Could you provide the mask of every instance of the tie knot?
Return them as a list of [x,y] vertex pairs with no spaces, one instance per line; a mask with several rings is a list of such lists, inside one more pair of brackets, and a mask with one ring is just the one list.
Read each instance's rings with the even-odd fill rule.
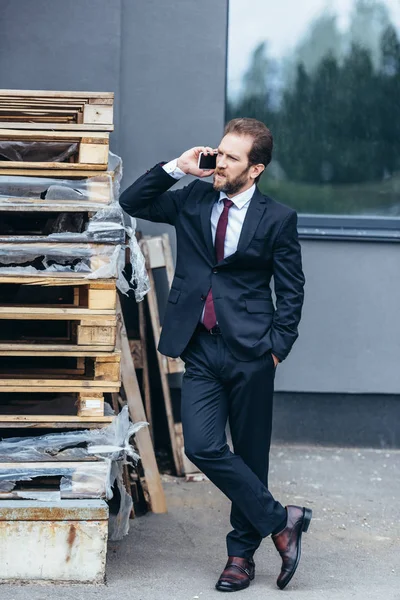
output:
[[233,202],[233,201],[227,198],[225,198],[223,199],[224,205],[224,207],[229,209],[234,203]]

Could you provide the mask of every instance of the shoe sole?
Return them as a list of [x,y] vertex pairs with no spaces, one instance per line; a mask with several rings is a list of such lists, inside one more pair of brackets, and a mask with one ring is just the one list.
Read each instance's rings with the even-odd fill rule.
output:
[[286,580],[282,583],[277,583],[278,587],[282,590],[289,584],[295,573],[299,563],[301,555],[301,542],[302,532],[307,533],[312,517],[312,510],[307,508],[303,507],[303,520],[302,525],[299,536],[298,544],[298,548],[296,560],[295,564],[292,571]]
[[223,586],[222,585],[217,583],[215,587],[218,591],[227,592],[234,592],[242,590],[248,588],[250,584],[250,582],[249,581],[246,585],[239,587],[235,588],[231,588]]

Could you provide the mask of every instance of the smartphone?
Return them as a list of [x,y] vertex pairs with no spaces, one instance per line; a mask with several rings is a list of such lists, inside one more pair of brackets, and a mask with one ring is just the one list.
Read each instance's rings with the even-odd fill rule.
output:
[[217,154],[218,153],[204,155],[202,151],[199,155],[198,166],[199,169],[208,170],[213,170],[216,168]]

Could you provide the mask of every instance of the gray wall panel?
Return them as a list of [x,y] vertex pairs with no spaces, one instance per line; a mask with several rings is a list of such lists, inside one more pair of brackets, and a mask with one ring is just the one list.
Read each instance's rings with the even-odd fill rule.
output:
[[120,67],[121,19],[121,0],[49,0],[0,0],[0,88],[91,91],[112,91],[116,92],[115,131],[111,139],[112,150],[118,152],[119,114],[118,108]]
[[400,394],[400,290],[399,263],[400,245],[393,243],[322,241],[303,241],[303,259],[306,278],[306,296],[299,338],[287,360],[278,370],[276,380],[277,390],[323,392],[386,393]]

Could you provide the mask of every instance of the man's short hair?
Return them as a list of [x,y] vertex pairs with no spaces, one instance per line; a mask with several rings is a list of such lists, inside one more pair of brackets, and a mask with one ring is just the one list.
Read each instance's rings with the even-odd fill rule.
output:
[[[239,135],[247,135],[253,137],[253,144],[249,154],[249,165],[264,164],[266,168],[271,161],[273,146],[273,137],[271,132],[264,123],[256,119],[242,117],[244,118],[237,118],[230,121],[225,125],[224,135],[231,133]],[[255,179],[256,184],[259,180],[262,174]]]

